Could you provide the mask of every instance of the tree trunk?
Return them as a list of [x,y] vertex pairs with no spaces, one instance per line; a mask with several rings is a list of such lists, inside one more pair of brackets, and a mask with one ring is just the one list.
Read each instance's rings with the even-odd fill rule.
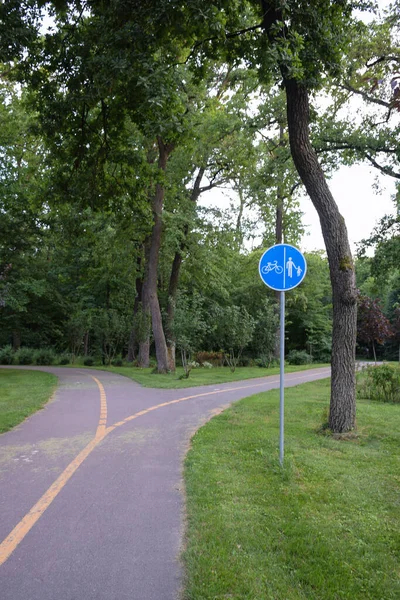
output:
[[84,344],[84,356],[87,356],[89,351],[89,332],[87,329],[84,334],[83,340]]
[[294,80],[284,79],[287,102],[287,112],[291,153],[297,170],[319,216],[330,268],[333,300],[333,330],[331,394],[329,420],[329,427],[335,432],[346,432],[354,428],[356,411],[355,402],[355,357],[357,300],[354,268],[345,224],[327,184],[325,177],[309,140],[309,111],[308,92],[305,86]]
[[21,344],[21,339],[20,330],[18,329],[14,329],[12,332],[12,346],[14,351],[16,351],[20,348]]
[[[168,293],[167,320],[167,324],[166,328],[167,334],[168,353],[169,367],[171,371],[176,371],[176,341],[173,331],[173,327],[177,294],[180,274],[180,270],[183,258],[183,253],[186,247],[189,230],[189,224],[185,223],[183,238],[175,254],[171,270]],[[200,167],[190,196],[191,202],[195,205],[202,191],[201,182],[205,172],[205,166]]]
[[245,200],[242,189],[239,182],[237,189],[240,203],[239,208],[236,224],[236,242],[241,249],[243,242],[242,220],[245,204]]
[[[149,311],[151,315],[152,327],[156,351],[157,369],[159,373],[166,373],[169,369],[167,347],[163,327],[157,289],[158,266],[162,232],[162,214],[165,191],[164,183],[157,183],[152,203],[153,216],[154,222],[151,235],[149,253],[146,268],[145,279],[143,285],[143,308],[146,314]],[[158,163],[159,170],[165,171],[168,158],[173,148],[171,144],[166,144],[158,137],[159,158]],[[145,350],[144,346],[140,350]]]
[[[138,341],[136,338],[136,332],[134,324],[131,329],[129,340],[127,359],[129,362],[133,362],[136,357],[136,350],[138,345]],[[136,290],[136,294],[134,303],[133,314],[133,318],[135,318],[142,300],[143,276],[141,276],[136,278],[136,282],[135,284]],[[140,261],[139,262],[139,268],[140,266]]]
[[[168,352],[169,366],[171,371],[176,371],[176,342],[173,330],[173,326],[174,322],[176,301],[179,281],[180,269],[182,262],[182,253],[184,249],[184,242],[181,242],[179,250],[175,254],[171,270],[168,292],[167,321],[167,334]],[[185,239],[187,235],[189,228],[185,226]]]

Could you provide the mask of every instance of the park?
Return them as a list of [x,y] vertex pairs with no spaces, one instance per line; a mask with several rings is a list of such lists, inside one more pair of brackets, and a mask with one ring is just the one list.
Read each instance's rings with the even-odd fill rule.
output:
[[[400,597],[399,562],[400,249],[399,218],[400,6],[398,0],[368,5],[356,2],[204,1],[11,1],[0,4],[0,484],[0,587],[5,599],[154,599],[394,599]],[[390,205],[362,239],[354,239],[331,191],[331,178],[341,169],[361,166],[376,174],[372,198],[354,198],[363,216],[387,194],[385,181],[391,181]],[[308,231],[302,210],[305,198],[318,215],[324,248],[303,249]],[[285,459],[281,448],[283,372],[285,391]]]

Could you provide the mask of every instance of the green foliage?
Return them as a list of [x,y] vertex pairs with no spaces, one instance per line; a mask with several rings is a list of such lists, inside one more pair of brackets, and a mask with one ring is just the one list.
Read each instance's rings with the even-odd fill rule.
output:
[[59,358],[58,363],[61,365],[67,365],[71,363],[71,359],[70,355],[61,355]]
[[14,362],[14,353],[11,345],[7,345],[0,349],[0,364],[5,365],[12,365]]
[[268,354],[260,355],[260,357],[256,359],[255,358],[255,363],[258,367],[263,368],[269,368],[273,366],[275,367],[279,364],[279,360],[273,358],[271,354],[271,353]]
[[255,322],[252,316],[247,312],[246,308],[233,305],[225,308],[217,307],[214,317],[216,320],[216,338],[224,353],[225,359],[232,372],[234,372],[244,348],[249,344],[252,338],[255,326]]
[[18,365],[30,365],[34,364],[36,351],[34,349],[26,347],[20,347],[15,353],[15,359]]
[[[274,83],[291,77],[316,90],[344,67],[350,83],[365,92],[372,80],[363,82],[359,68],[386,43],[394,24],[373,25],[373,41],[361,26],[349,27],[352,2],[284,2],[275,10],[275,4],[244,1],[194,2],[117,2],[94,2],[76,19],[74,3],[63,2],[52,31],[44,36],[36,30],[38,14],[35,3],[2,3],[0,28],[5,36],[0,43],[3,59],[17,57],[0,87],[0,346],[14,338],[25,346],[51,347],[77,355],[84,350],[102,358],[105,364],[126,353],[138,281],[145,270],[146,240],[152,226],[151,201],[156,185],[165,186],[161,258],[157,275],[162,309],[168,305],[168,279],[175,254],[181,252],[182,271],[172,336],[188,361],[199,348],[224,349],[232,367],[246,345],[249,359],[273,355],[277,322],[273,297],[256,275],[261,248],[248,252],[243,241],[271,243],[275,240],[275,211],[282,203],[285,240],[297,244],[303,230],[298,205],[299,179],[290,157],[283,88]],[[328,264],[323,253],[309,253],[307,279],[287,297],[287,333],[289,350],[306,348],[314,359],[326,360],[330,355],[332,311]],[[200,173],[199,194],[213,187],[227,185],[240,197],[229,209],[198,207],[193,185]],[[352,130],[348,123],[323,122],[312,109],[310,116],[313,137],[321,142],[321,131],[349,136]],[[379,153],[388,130],[380,127],[371,148],[371,119],[362,120],[370,131],[359,131],[349,140]],[[147,339],[150,332],[149,315],[142,312],[140,303],[133,319],[133,333],[137,343]],[[175,148],[164,173],[157,163],[157,135]],[[396,229],[393,219],[382,224],[382,241],[390,241]],[[274,17],[271,29],[265,32],[260,25],[262,18]],[[382,265],[395,248],[382,246]],[[390,148],[397,147],[397,129],[390,135]],[[257,215],[252,220],[244,215],[249,208]],[[323,159],[330,170],[338,161]],[[391,68],[380,63],[386,79]],[[18,77],[22,84],[14,87],[10,79]],[[342,101],[337,94],[333,113]],[[243,339],[238,325],[243,316]]]
[[92,320],[93,326],[94,344],[97,351],[102,357],[105,364],[111,364],[117,353],[120,352],[129,336],[129,323],[126,317],[118,311],[114,309],[97,309],[93,311]]
[[150,315],[143,310],[143,306],[141,302],[139,302],[138,307],[133,319],[133,323],[132,327],[134,332],[135,338],[138,343],[144,342],[149,337],[151,328],[151,319]]
[[208,326],[204,319],[203,308],[203,300],[199,295],[195,295],[190,298],[181,294],[178,298],[177,306],[175,308],[175,313],[173,325],[173,334],[175,343],[181,354],[182,363],[185,373],[185,377],[188,378],[191,370],[197,362],[191,360],[192,353],[199,348],[201,342],[208,330]]
[[83,361],[83,364],[86,366],[93,366],[95,362],[94,358],[92,357],[85,357]]
[[300,365],[311,364],[312,362],[312,358],[306,351],[292,350],[287,354],[286,361],[291,365]]
[[43,349],[36,350],[34,356],[35,364],[38,365],[52,365],[55,361],[55,354],[53,349],[51,348],[41,348]]
[[298,350],[307,349],[314,358],[324,361],[329,357],[331,346],[332,318],[332,294],[327,259],[322,251],[305,253],[307,264],[307,275],[301,285],[286,296],[286,328],[288,341],[287,346],[289,351],[293,349]]
[[359,398],[383,402],[400,403],[400,368],[387,364],[382,365],[368,366],[363,368],[357,375],[357,393]]
[[270,364],[273,358],[277,337],[277,331],[279,327],[278,305],[274,301],[265,297],[261,303],[261,307],[257,313],[253,337],[250,345],[253,355],[258,356]]

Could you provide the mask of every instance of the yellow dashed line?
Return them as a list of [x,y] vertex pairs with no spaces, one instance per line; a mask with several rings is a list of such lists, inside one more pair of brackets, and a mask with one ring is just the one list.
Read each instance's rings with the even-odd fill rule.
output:
[[[237,387],[206,392],[201,393],[177,399],[159,404],[140,411],[106,428],[107,414],[107,401],[104,388],[100,381],[95,377],[91,376],[98,386],[100,393],[100,416],[95,436],[87,445],[67,467],[33,507],[23,518],[0,545],[0,566],[5,562],[50,505],[79,467],[96,447],[110,432],[132,420],[164,407],[179,403],[204,396],[214,395],[223,392],[235,391],[245,389],[264,386],[265,382]],[[291,380],[304,379],[308,375],[302,375]],[[270,383],[278,383],[279,379],[270,381]],[[327,370],[327,377],[329,374],[329,370]]]

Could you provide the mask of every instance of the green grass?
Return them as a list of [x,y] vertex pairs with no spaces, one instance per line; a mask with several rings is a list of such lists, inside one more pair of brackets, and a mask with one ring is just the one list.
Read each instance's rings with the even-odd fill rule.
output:
[[187,498],[187,544],[184,557],[187,573],[185,600],[265,600],[388,600],[400,598],[400,489],[400,406],[358,401],[358,433],[341,440],[321,432],[321,425],[325,422],[329,395],[329,379],[286,389],[285,457],[283,470],[279,464],[278,454],[279,430],[279,391],[264,393],[243,400],[212,420],[195,434],[185,467]]
[[[152,373],[152,369],[143,369],[132,367],[91,367],[94,368],[114,372],[128,377],[146,387],[170,389],[175,389],[240,381],[247,379],[264,377],[279,374],[279,367],[267,369],[256,367],[238,367],[233,374],[228,367],[198,368],[191,371],[188,379],[179,380],[179,376],[183,374],[183,369],[178,367],[176,373],[162,374],[156,374]],[[312,365],[290,366],[285,366],[285,373],[301,371],[312,368],[326,367],[330,365],[322,364],[310,364]]]
[[51,396],[55,389],[57,382],[57,377],[51,374],[38,371],[20,370],[4,369],[0,369],[0,433],[7,431],[21,422],[27,417],[44,406]]

